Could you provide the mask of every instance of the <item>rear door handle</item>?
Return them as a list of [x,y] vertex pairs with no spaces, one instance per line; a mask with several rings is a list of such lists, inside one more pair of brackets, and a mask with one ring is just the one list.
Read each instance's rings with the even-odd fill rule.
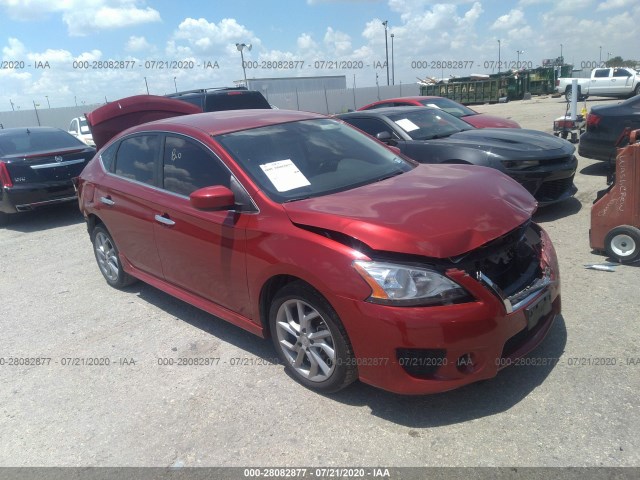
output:
[[169,218],[166,217],[161,215],[155,215],[155,220],[160,223],[164,225],[171,226],[175,225],[175,222]]
[[110,197],[106,197],[102,196],[104,197],[100,197],[100,200],[103,204],[111,206],[115,205],[115,203]]

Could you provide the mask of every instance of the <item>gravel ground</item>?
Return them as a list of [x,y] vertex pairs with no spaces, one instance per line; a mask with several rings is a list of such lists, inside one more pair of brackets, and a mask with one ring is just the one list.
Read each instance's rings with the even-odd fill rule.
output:
[[[107,286],[97,268],[83,221],[74,205],[24,215],[0,233],[0,357],[50,357],[50,365],[0,366],[0,466],[540,466],[640,466],[640,429],[638,393],[640,385],[639,267],[619,265],[614,273],[584,269],[583,264],[607,261],[589,250],[588,237],[590,205],[597,191],[606,186],[606,169],[602,163],[580,158],[576,199],[540,211],[535,218],[549,231],[559,254],[563,285],[563,315],[542,345],[528,357],[543,365],[515,366],[504,370],[494,379],[442,394],[418,397],[401,397],[358,383],[334,396],[320,396],[298,385],[272,360],[276,356],[271,344],[141,283],[120,292]],[[533,97],[533,100],[475,107],[479,111],[510,117],[527,127],[551,132],[552,120],[565,112],[563,99]],[[197,357],[221,358],[217,366],[159,366],[158,360]],[[109,366],[66,365],[73,358],[108,358]],[[587,106],[617,101],[588,99]]]

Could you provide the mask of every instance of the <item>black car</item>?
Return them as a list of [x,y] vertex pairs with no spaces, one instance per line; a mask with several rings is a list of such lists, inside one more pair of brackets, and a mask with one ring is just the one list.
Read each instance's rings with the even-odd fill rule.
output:
[[489,128],[477,129],[465,122],[439,109],[418,107],[392,107],[336,115],[342,120],[390,145],[398,147],[403,154],[421,163],[450,163],[479,165],[495,168],[512,177],[526,188],[542,206],[561,201],[572,196],[578,191],[573,182],[577,166],[577,160],[574,154],[575,148],[571,143],[546,133],[533,130],[519,129]]
[[587,117],[586,132],[580,136],[578,152],[581,156],[593,159],[613,162],[616,157],[616,142],[626,128],[633,130],[640,129],[640,94],[615,105],[600,105],[592,107]]
[[184,91],[166,95],[168,97],[194,104],[199,107],[205,112],[246,109],[270,109],[271,107],[267,100],[259,91],[249,90],[244,87],[232,87],[230,88],[213,88]]
[[71,179],[77,177],[96,152],[95,148],[88,146],[67,132],[56,128],[46,127],[0,129],[0,224],[7,222],[12,214],[46,205],[67,202],[76,200],[76,193]]

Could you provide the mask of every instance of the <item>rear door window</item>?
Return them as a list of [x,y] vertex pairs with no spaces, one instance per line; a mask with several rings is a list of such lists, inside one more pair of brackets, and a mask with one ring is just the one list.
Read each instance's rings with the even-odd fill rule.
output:
[[157,135],[138,135],[126,139],[122,141],[118,150],[115,161],[115,174],[136,181],[152,185],[156,185],[155,176],[155,168],[156,160],[159,156],[160,148],[160,137]]

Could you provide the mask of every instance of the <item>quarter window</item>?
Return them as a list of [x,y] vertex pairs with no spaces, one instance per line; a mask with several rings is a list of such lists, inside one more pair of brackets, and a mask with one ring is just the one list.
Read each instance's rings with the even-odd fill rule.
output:
[[182,195],[188,196],[195,190],[208,186],[221,185],[229,187],[231,174],[211,152],[193,141],[183,137],[167,136],[165,142],[163,165],[164,189]]
[[158,135],[140,135],[125,139],[121,143],[117,153],[115,167],[115,173],[120,176],[141,182],[154,185],[154,179],[155,161],[159,154],[160,141]]

